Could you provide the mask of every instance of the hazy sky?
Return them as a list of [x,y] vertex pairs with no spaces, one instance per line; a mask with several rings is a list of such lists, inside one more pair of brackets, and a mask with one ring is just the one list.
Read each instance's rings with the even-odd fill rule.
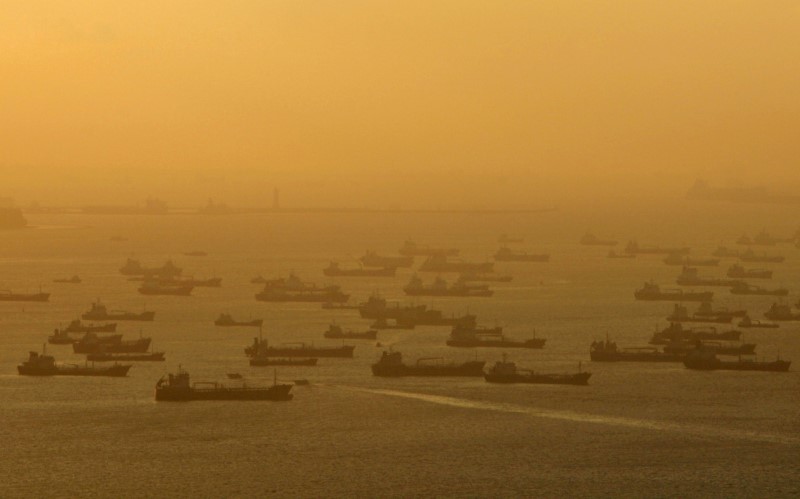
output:
[[699,176],[721,185],[759,183],[800,190],[800,1],[576,1],[556,0],[352,1],[252,0],[178,1],[3,0],[0,4],[0,191],[22,202],[137,202],[152,193],[176,204],[199,203],[210,197],[233,204],[269,203],[273,186],[280,185],[285,203],[309,205],[526,205],[640,189],[655,194],[681,193]]

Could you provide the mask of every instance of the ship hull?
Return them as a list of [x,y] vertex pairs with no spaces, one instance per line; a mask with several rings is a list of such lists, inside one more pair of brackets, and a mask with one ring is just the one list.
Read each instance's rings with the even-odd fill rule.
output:
[[317,358],[275,358],[265,357],[261,358],[258,357],[250,359],[249,364],[251,366],[312,366],[316,365],[318,360]]
[[491,383],[510,384],[522,383],[533,384],[556,384],[579,385],[588,385],[588,380],[592,374],[587,372],[572,374],[539,374],[535,373],[517,374],[500,374],[486,373],[484,377],[486,381]]
[[275,385],[268,388],[236,388],[218,387],[205,389],[201,388],[182,388],[160,387],[155,390],[155,401],[172,401],[176,402],[199,401],[289,401],[294,397],[290,392],[292,385]]
[[106,343],[100,342],[84,343],[78,342],[73,344],[73,352],[79,354],[115,353],[146,353],[150,346],[151,338],[142,338],[142,339],[129,342]]
[[546,341],[545,339],[536,339],[528,340],[523,342],[519,341],[499,340],[458,340],[451,339],[447,340],[447,346],[458,347],[465,347],[469,348],[478,347],[492,347],[515,348],[542,349]]
[[69,367],[58,366],[53,368],[43,368],[20,365],[17,370],[20,375],[33,376],[91,376],[114,377],[126,377],[131,365],[117,365],[106,367],[77,366]]
[[409,377],[413,376],[422,377],[480,377],[484,375],[483,369],[486,362],[478,361],[472,361],[457,365],[442,366],[432,365],[419,365],[415,366],[407,365],[388,365],[374,364],[372,367],[372,372],[374,376],[385,377]]

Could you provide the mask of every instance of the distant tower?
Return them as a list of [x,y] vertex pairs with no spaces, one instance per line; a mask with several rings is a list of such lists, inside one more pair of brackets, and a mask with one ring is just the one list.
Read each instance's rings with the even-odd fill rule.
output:
[[275,188],[273,192],[273,210],[277,211],[280,210],[279,196],[279,192],[278,188]]

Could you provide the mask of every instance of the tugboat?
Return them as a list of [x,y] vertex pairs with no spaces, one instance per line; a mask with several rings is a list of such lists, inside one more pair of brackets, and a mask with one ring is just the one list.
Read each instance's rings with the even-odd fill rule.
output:
[[238,321],[234,320],[231,314],[221,313],[219,317],[215,321],[215,325],[221,327],[231,327],[235,326],[252,327],[261,327],[263,324],[263,319],[254,319],[250,321]]
[[373,251],[367,251],[366,254],[359,259],[362,264],[366,267],[395,268],[404,268],[411,267],[414,262],[414,256],[382,256]]
[[54,279],[53,282],[56,283],[77,284],[83,283],[81,279],[78,275],[74,275],[70,278],[64,278]]
[[190,374],[179,367],[178,372],[159,379],[155,389],[155,401],[228,400],[257,401],[287,401],[292,399],[291,389],[293,385],[289,384],[278,384],[276,379],[271,387],[256,387],[248,386],[244,383],[240,386],[230,387],[214,382],[208,382],[190,383]]
[[771,362],[745,359],[739,358],[733,361],[726,361],[718,359],[715,353],[711,350],[702,348],[698,348],[685,356],[683,362],[686,367],[690,369],[701,370],[724,370],[757,371],[784,372],[788,371],[791,363],[790,361],[784,361],[779,359]]
[[324,332],[324,337],[332,339],[368,339],[373,340],[377,338],[377,330],[371,329],[367,331],[358,332],[350,330],[343,330],[338,324],[330,324],[328,330]]
[[779,263],[784,261],[786,257],[775,255],[768,255],[764,253],[758,255],[751,250],[749,250],[739,256],[740,260],[744,262],[757,263]]
[[793,312],[790,306],[786,304],[776,302],[771,305],[769,310],[763,314],[768,319],[775,321],[800,321],[800,313]]
[[752,319],[749,316],[745,315],[738,324],[739,327],[746,328],[766,328],[770,329],[779,328],[780,326],[779,324],[770,322],[762,322],[758,320]]
[[444,279],[437,277],[433,284],[429,285],[424,285],[423,281],[415,275],[403,289],[406,294],[412,296],[449,296],[472,297],[489,297],[493,295],[493,291],[489,289],[487,285],[468,285],[462,282],[457,282],[450,287]]
[[733,264],[728,270],[726,275],[731,278],[748,279],[771,279],[773,274],[773,270],[761,269],[746,269],[738,264]]
[[154,321],[155,312],[151,311],[146,311],[139,313],[134,313],[122,311],[109,311],[106,306],[102,304],[99,301],[92,304],[90,310],[81,315],[81,318],[85,320],[100,321],[114,320],[119,321]]
[[716,315],[698,315],[697,313],[690,315],[686,306],[679,304],[674,304],[673,312],[667,318],[668,321],[676,323],[681,322],[710,323],[718,323],[723,324],[731,322],[734,316],[728,313],[720,313]]
[[512,262],[545,262],[549,261],[550,255],[548,254],[532,254],[521,252],[515,252],[506,246],[502,246],[495,254],[493,258],[497,261]]
[[599,238],[595,235],[589,232],[588,232],[582,236],[580,240],[580,244],[584,245],[597,246],[614,246],[618,244],[618,241],[614,240],[604,240]]
[[732,294],[743,295],[755,295],[778,296],[788,296],[788,289],[783,288],[773,289],[767,289],[757,286],[748,284],[744,282],[739,282],[731,287],[730,291]]
[[649,301],[665,300],[670,301],[711,301],[713,297],[713,292],[691,292],[680,289],[661,290],[658,285],[651,281],[644,283],[643,287],[639,289],[634,293],[635,299]]
[[387,377],[420,376],[430,377],[435,376],[470,376],[479,377],[484,375],[483,370],[486,361],[470,361],[459,364],[453,363],[444,363],[442,357],[433,357],[421,358],[413,365],[403,364],[401,352],[384,351],[379,361],[372,365],[372,372],[374,376]]
[[421,246],[410,240],[406,240],[399,251],[400,255],[407,256],[432,256],[436,255],[451,256],[456,256],[459,254],[459,250],[455,248],[438,248],[427,246]]
[[8,290],[0,290],[0,301],[23,302],[47,302],[49,299],[50,293],[34,293],[28,294],[18,293],[14,293]]
[[331,261],[329,266],[323,269],[324,276],[334,277],[338,276],[347,277],[394,277],[396,273],[396,267],[376,268],[363,268],[363,267],[347,269],[340,268],[338,263]]
[[499,361],[484,375],[486,382],[507,384],[514,383],[588,385],[591,373],[582,371],[579,366],[579,372],[572,374],[550,374],[538,373],[533,370],[518,368],[515,363],[506,361],[505,355],[503,361]]
[[644,362],[680,362],[683,356],[673,353],[667,353],[660,351],[654,347],[631,347],[623,349],[619,349],[615,343],[607,339],[604,341],[593,341],[590,347],[590,357],[592,361],[601,362],[617,362],[621,361]]
[[281,346],[269,346],[266,340],[261,340],[258,338],[254,338],[254,344],[244,349],[247,356],[254,357],[259,355],[269,357],[311,357],[352,358],[355,346],[351,345],[344,345],[336,347],[320,347],[299,342],[286,344]]
[[70,322],[64,330],[64,332],[70,333],[105,332],[112,332],[116,331],[117,323],[97,324],[83,324],[80,319],[75,319]]
[[96,366],[87,364],[83,366],[68,364],[56,364],[54,357],[45,354],[31,351],[28,360],[17,366],[19,375],[40,376],[52,376],[56,375],[79,376],[94,376],[125,377],[132,365],[123,365],[117,364],[110,366]]
[[457,273],[472,272],[493,272],[493,262],[475,262],[453,261],[444,256],[437,255],[429,257],[425,260],[419,268],[420,272],[453,272]]
[[452,329],[451,334],[446,343],[448,346],[459,347],[493,347],[543,349],[546,339],[536,338],[534,333],[534,337],[530,339],[521,341],[513,340],[506,338],[503,334],[501,327],[489,328],[481,328],[469,325],[457,325]]

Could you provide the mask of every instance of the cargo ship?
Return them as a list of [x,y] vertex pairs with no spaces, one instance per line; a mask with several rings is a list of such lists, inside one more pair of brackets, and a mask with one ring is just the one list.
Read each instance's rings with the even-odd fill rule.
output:
[[446,376],[480,377],[484,375],[483,369],[486,361],[469,361],[461,363],[445,363],[441,357],[428,357],[418,359],[415,364],[403,364],[401,352],[384,351],[379,361],[371,366],[373,375],[381,377],[394,377],[417,376],[423,377]]
[[730,293],[738,295],[751,295],[774,296],[788,296],[789,292],[788,289],[782,288],[768,289],[742,282],[739,282],[730,288]]
[[728,270],[726,274],[728,277],[740,279],[771,279],[774,271],[766,269],[747,269],[738,264],[733,264]]
[[713,297],[713,292],[705,292],[685,291],[681,289],[666,289],[662,290],[658,285],[651,281],[644,283],[643,287],[635,291],[634,295],[636,300],[653,301],[711,301]]
[[95,324],[83,324],[79,318],[71,321],[63,331],[68,333],[107,332],[112,332],[116,331],[117,323]]
[[278,346],[269,346],[266,340],[262,340],[258,338],[254,338],[253,344],[245,349],[245,353],[251,357],[261,356],[272,357],[315,357],[352,358],[355,346],[351,345],[331,346],[322,346],[308,345],[301,342],[289,343]]
[[41,292],[37,293],[31,293],[27,294],[23,293],[14,293],[8,290],[0,290],[0,301],[17,302],[46,302],[49,300],[50,294]]
[[472,285],[462,282],[457,282],[450,286],[442,277],[437,277],[431,285],[425,285],[421,279],[415,275],[403,289],[404,293],[410,296],[447,296],[470,297],[489,297],[493,295],[493,291],[489,289],[487,285]]
[[28,360],[17,366],[19,375],[36,376],[54,376],[58,375],[69,376],[90,376],[125,377],[132,365],[123,365],[117,364],[110,366],[96,366],[92,365],[56,364],[54,357],[45,354],[31,351]]
[[96,352],[87,354],[87,361],[94,361],[102,362],[113,361],[123,361],[127,362],[134,361],[165,361],[165,352],[124,353]]
[[361,267],[353,268],[341,268],[337,262],[331,262],[325,269],[324,267],[323,272],[325,276],[334,277],[340,276],[341,277],[394,277],[396,274],[396,267],[376,268],[365,268]]
[[759,361],[751,359],[743,359],[740,357],[736,360],[720,360],[713,351],[701,348],[693,351],[686,355],[683,360],[685,367],[696,370],[723,370],[756,371],[783,372],[788,372],[791,362],[778,359],[774,361]]
[[717,266],[720,262],[720,258],[694,258],[681,254],[669,254],[663,261],[665,264],[670,265],[697,266]]
[[241,386],[228,386],[215,382],[201,382],[191,383],[189,373],[179,367],[178,372],[174,374],[170,374],[158,380],[155,390],[155,401],[198,401],[203,400],[208,401],[212,400],[263,401],[287,401],[292,399],[291,389],[293,385],[289,384],[278,384],[276,379],[272,386],[264,387],[247,386],[244,382]]
[[654,347],[631,347],[620,349],[615,342],[610,341],[607,339],[604,341],[593,341],[590,347],[590,357],[592,361],[601,362],[681,362],[683,356],[675,353],[666,353]]
[[768,319],[775,321],[800,321],[800,312],[794,312],[790,306],[786,304],[776,302],[771,305],[768,311],[763,314]]
[[540,349],[544,347],[546,339],[535,337],[535,331],[533,338],[521,341],[505,338],[502,327],[488,328],[483,328],[471,326],[456,326],[452,330],[446,344],[453,347],[494,347],[517,348]]
[[373,340],[377,338],[377,330],[372,329],[365,331],[359,331],[345,330],[340,326],[336,324],[330,324],[328,329],[324,333],[324,338],[335,339],[368,339]]
[[533,254],[522,252],[516,252],[505,246],[501,248],[495,253],[494,258],[496,261],[509,262],[545,262],[549,261],[550,255],[548,254]]
[[250,357],[249,364],[251,366],[257,367],[274,366],[313,366],[317,364],[318,358],[281,358],[262,356]]
[[98,301],[92,304],[90,310],[82,314],[81,318],[85,320],[104,321],[110,320],[123,321],[154,321],[155,312],[151,311],[146,311],[139,313],[135,313],[123,311],[109,311],[106,306]]
[[709,326],[701,327],[684,328],[681,323],[671,323],[668,327],[660,331],[656,331],[650,340],[650,344],[663,345],[678,341],[696,342],[699,341],[739,341],[741,335],[741,331],[735,330],[731,330],[720,332],[714,327]]
[[163,285],[156,282],[145,282],[142,286],[138,288],[138,292],[143,295],[160,296],[189,296],[195,287],[191,285]]
[[765,253],[757,254],[750,249],[739,256],[739,259],[744,262],[755,263],[780,263],[785,260],[785,256],[775,255],[768,255]]
[[683,286],[711,286],[730,287],[735,286],[741,283],[739,280],[701,277],[697,268],[684,266],[681,273],[676,280],[676,284]]
[[[55,329],[53,335],[48,337],[48,343],[53,344],[72,344],[81,341],[82,337],[89,333],[79,333],[84,335],[80,338],[72,335],[76,333],[71,333],[64,330]],[[97,336],[97,340],[106,343],[115,343],[120,341],[122,337],[122,334],[113,334],[111,335]]]
[[146,353],[150,346],[151,338],[142,338],[126,341],[122,340],[111,342],[102,340],[93,333],[87,333],[82,339],[72,344],[73,352],[79,354],[102,353]]
[[486,381],[492,383],[512,384],[514,383],[547,384],[587,385],[592,373],[582,371],[579,365],[579,372],[570,374],[569,373],[561,374],[539,373],[533,370],[520,368],[513,362],[508,362],[504,356],[503,361],[498,361],[492,367],[484,376]]
[[699,315],[696,313],[690,315],[686,306],[679,304],[675,304],[672,313],[667,318],[668,321],[677,323],[682,322],[707,323],[717,323],[722,324],[731,323],[734,317],[732,314],[726,313],[721,313],[714,315]]
[[215,321],[215,325],[221,327],[233,327],[237,326],[246,327],[261,327],[263,324],[263,319],[255,319],[248,321],[237,321],[233,318],[231,314],[221,313],[219,317]]

